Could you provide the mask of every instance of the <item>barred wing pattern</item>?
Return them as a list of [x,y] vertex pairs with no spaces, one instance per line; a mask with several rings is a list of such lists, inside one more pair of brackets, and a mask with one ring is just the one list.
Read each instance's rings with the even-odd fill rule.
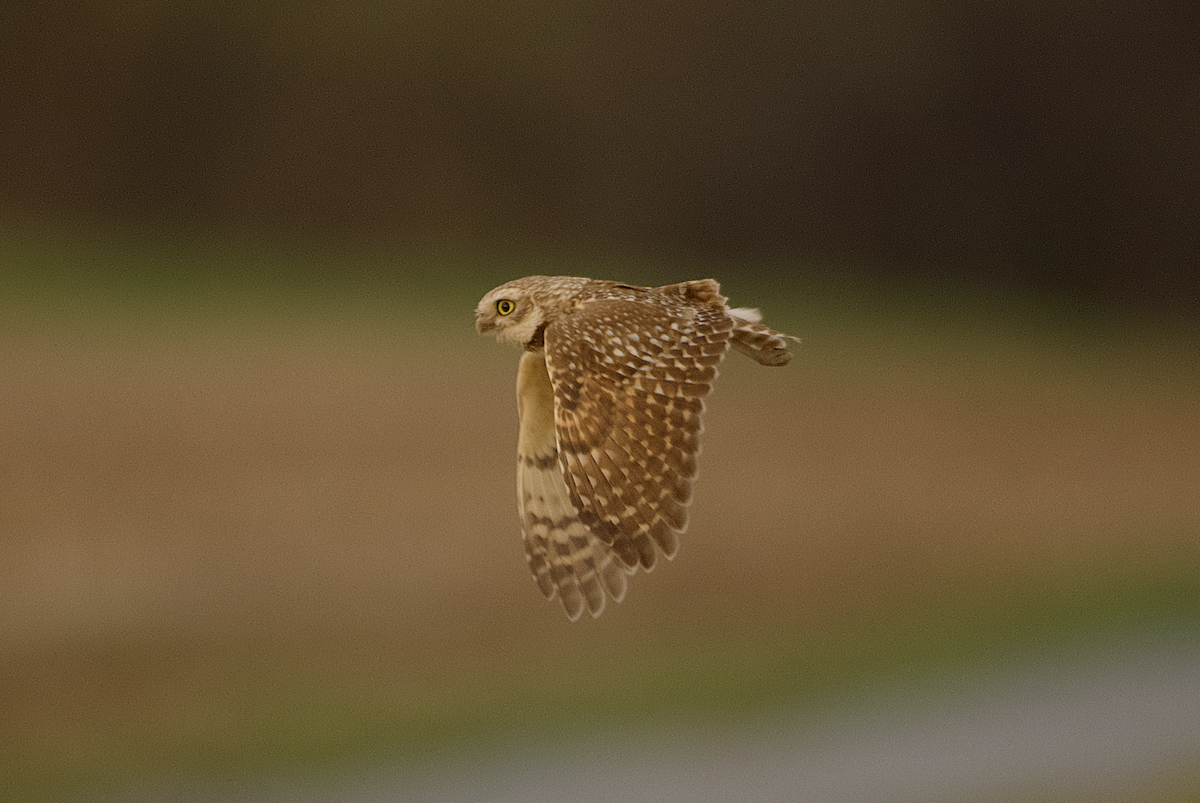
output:
[[546,358],[555,395],[555,417],[561,470],[581,523],[599,540],[609,545],[626,567],[653,569],[659,552],[673,558],[686,525],[702,426],[703,396],[710,391],[716,368],[728,346],[734,323],[723,308],[703,305],[716,290],[700,282],[683,285],[679,302],[665,294],[651,300],[618,298],[591,302],[546,329]]
[[606,593],[619,603],[626,591],[626,574],[633,571],[616,558],[610,546],[600,541],[581,520],[560,468],[554,421],[554,399],[543,351],[523,353],[518,372],[518,405],[520,420],[518,444],[518,502],[527,561],[541,591],[549,599],[559,598],[569,618],[577,620],[585,606],[595,617],[604,609]]

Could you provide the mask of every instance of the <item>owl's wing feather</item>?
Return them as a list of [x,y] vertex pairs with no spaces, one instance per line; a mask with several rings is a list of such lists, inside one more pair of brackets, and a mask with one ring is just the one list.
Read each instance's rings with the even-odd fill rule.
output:
[[518,404],[520,423],[518,446],[518,503],[527,560],[539,588],[548,599],[559,598],[569,618],[576,620],[585,608],[595,617],[604,609],[606,593],[618,602],[623,598],[626,588],[626,574],[631,571],[613,552],[613,548],[599,540],[581,520],[560,469],[553,411],[554,399],[543,353],[527,352],[522,356],[518,373]]
[[[562,474],[580,521],[599,539],[610,545],[625,564],[651,570],[658,551],[670,559],[677,551],[679,534],[685,531],[702,425],[703,397],[708,393],[735,326],[721,302],[685,304],[660,294],[659,298],[602,300],[588,303],[545,329],[546,359],[555,399],[554,412]],[[693,289],[687,286],[672,286],[671,290],[681,297]],[[708,283],[693,283],[706,291]]]

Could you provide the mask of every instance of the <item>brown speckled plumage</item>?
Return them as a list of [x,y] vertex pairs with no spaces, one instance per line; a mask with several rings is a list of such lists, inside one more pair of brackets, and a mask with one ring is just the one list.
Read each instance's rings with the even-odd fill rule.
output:
[[796,339],[760,325],[757,310],[728,308],[716,282],[710,279],[652,288],[582,278],[533,276],[507,283],[486,294],[476,309],[476,328],[523,347],[517,385],[520,432],[518,442],[518,500],[528,563],[542,592],[551,600],[557,595],[572,621],[586,609],[596,617],[603,609],[607,595],[620,602],[626,590],[626,574],[654,568],[659,552],[671,559],[686,528],[706,395],[729,345],[765,365],[784,365],[791,359],[784,339]]

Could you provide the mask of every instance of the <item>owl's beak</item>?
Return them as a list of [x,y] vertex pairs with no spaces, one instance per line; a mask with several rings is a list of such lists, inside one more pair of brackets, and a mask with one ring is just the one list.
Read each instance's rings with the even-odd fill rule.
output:
[[477,312],[475,323],[475,327],[478,333],[482,334],[494,328],[495,328],[493,323]]

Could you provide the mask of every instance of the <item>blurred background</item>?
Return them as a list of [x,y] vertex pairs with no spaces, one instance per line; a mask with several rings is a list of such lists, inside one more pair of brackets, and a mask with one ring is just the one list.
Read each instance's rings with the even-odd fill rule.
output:
[[[1200,216],[1200,64],[1186,3],[515,3],[96,2],[4,4],[0,16],[0,797],[13,800],[606,799],[888,800],[980,799],[1184,801],[1200,795],[1200,275],[1194,228]],[[625,603],[573,625],[539,595],[523,563],[513,495],[515,353],[474,335],[472,308],[488,288],[528,273],[587,275],[650,285],[715,276],[734,305],[762,307],[767,323],[804,339],[786,370],[728,360],[711,401],[691,528],[676,561],[633,579]]]

